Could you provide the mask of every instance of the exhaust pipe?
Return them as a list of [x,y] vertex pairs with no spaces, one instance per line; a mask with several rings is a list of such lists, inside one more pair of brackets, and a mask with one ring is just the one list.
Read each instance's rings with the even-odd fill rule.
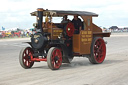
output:
[[43,19],[43,13],[44,9],[40,8],[38,8],[37,11],[37,32],[39,32],[43,34],[43,32],[42,21]]

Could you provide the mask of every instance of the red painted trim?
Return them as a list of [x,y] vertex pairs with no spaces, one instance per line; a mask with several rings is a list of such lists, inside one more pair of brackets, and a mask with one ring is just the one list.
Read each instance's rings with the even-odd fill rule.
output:
[[31,61],[47,61],[47,58],[40,58],[42,59],[38,58],[33,58],[32,54],[31,57]]
[[33,58],[30,60],[35,61],[47,61],[46,57],[45,59]]

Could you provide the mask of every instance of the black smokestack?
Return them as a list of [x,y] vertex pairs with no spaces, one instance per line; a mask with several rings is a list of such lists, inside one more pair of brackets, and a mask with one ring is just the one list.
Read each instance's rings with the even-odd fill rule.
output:
[[38,9],[37,10],[37,29],[39,33],[40,31],[43,35],[43,32],[42,22],[43,18],[43,10],[45,10],[40,8]]

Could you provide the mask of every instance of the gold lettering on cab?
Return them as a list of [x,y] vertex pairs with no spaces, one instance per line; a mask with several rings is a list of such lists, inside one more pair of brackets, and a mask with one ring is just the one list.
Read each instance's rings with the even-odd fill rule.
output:
[[81,35],[82,38],[87,37],[85,35]]
[[88,34],[92,34],[92,31],[88,31]]
[[81,42],[85,44],[86,42],[86,44],[91,42],[92,40],[92,31],[82,31],[81,36]]
[[82,34],[87,34],[87,31],[82,31]]
[[55,32],[54,34],[53,32],[53,36],[59,36],[59,33]]
[[52,32],[62,32],[62,30],[55,30]]
[[88,41],[92,41],[92,38],[88,38]]
[[87,38],[82,38],[81,40],[82,42],[86,42],[87,40]]
[[91,37],[91,35],[86,35],[86,37]]

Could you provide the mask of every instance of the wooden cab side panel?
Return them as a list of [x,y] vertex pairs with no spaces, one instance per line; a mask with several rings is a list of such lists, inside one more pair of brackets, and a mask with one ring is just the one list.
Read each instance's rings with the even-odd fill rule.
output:
[[54,40],[58,39],[58,37],[61,33],[62,35],[63,29],[57,28],[48,28],[48,33],[52,34],[50,36],[52,37],[50,38]]
[[80,53],[80,34],[74,34],[73,37],[73,52],[78,53]]
[[84,29],[80,31],[80,34],[74,34],[73,37],[73,51],[74,53],[78,53],[79,55],[90,54],[90,50],[92,41],[93,34],[92,29],[92,16],[81,16],[84,21]]
[[93,34],[92,29],[92,17],[88,16],[84,17],[86,16],[81,17],[83,18],[85,26],[84,24],[84,30],[82,30],[81,29],[80,34],[74,34],[73,37],[73,52],[78,53],[80,54],[78,55],[89,54],[90,54],[90,50],[92,41]]
[[97,32],[102,32],[102,29],[93,23],[92,24],[93,31],[94,33]]
[[102,29],[93,23],[92,22],[93,33],[93,37],[110,37],[111,33],[109,32],[102,32]]
[[81,34],[74,34],[73,37],[73,52],[75,53],[79,53],[80,55],[85,54],[90,54],[90,49],[92,38],[92,32],[90,31],[85,31],[83,30],[79,33]]

